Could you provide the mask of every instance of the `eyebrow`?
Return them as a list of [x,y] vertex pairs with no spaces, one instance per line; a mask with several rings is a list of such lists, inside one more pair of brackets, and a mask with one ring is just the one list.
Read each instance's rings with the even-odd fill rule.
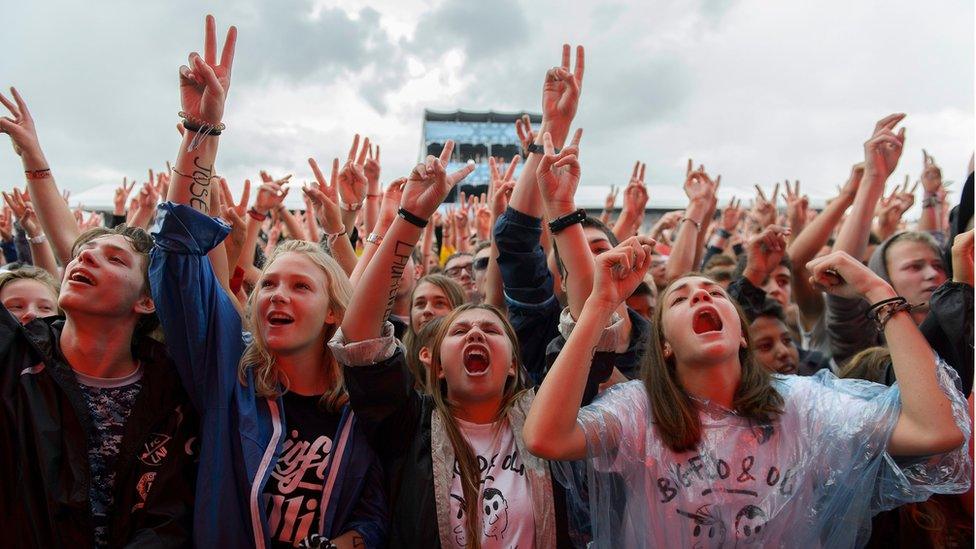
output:
[[[107,249],[124,254],[126,257],[131,259],[133,256],[132,252],[125,248],[114,244],[106,243],[101,246]],[[96,242],[97,238],[89,241],[81,245],[81,249],[90,249],[96,247]]]
[[[668,295],[670,295],[674,293],[687,288],[690,282],[682,282],[676,286],[671,289]],[[703,285],[707,286],[708,288],[712,288],[719,287],[719,285],[715,283],[708,280],[702,280]]]

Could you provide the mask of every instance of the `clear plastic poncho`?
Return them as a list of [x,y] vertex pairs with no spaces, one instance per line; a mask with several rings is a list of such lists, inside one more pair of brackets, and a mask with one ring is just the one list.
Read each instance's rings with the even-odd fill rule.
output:
[[[785,400],[784,414],[766,429],[716,406],[702,407],[702,441],[694,452],[676,453],[665,447],[649,424],[647,394],[640,380],[615,386],[579,413],[578,420],[586,433],[589,457],[585,469],[565,462],[559,479],[579,498],[588,499],[594,548],[642,547],[819,547],[840,548],[864,545],[870,535],[870,519],[874,514],[907,503],[925,500],[933,493],[964,493],[969,487],[972,466],[966,445],[948,453],[927,458],[895,459],[885,449],[900,412],[899,389],[861,380],[840,380],[826,370],[813,377],[775,376],[773,383]],[[940,363],[937,374],[942,388],[951,399],[956,422],[969,441],[970,425],[966,403],[954,384],[955,372]]]

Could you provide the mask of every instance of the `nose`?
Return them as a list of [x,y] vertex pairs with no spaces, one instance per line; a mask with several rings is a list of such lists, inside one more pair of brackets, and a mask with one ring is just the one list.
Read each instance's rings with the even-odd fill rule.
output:
[[279,287],[278,289],[275,289],[270,298],[271,304],[278,304],[286,302],[287,298],[283,295]]
[[486,341],[484,332],[481,328],[476,325],[470,328],[467,333],[465,339],[468,342],[482,342],[482,343]]
[[86,247],[80,251],[77,257],[78,261],[82,263],[91,265],[95,263],[94,260],[94,253],[92,248]]
[[700,288],[691,293],[690,303],[695,304],[700,302],[712,303],[712,297],[705,288]]
[[924,269],[924,274],[925,280],[932,280],[936,278],[941,272],[929,263]]
[[788,357],[789,351],[787,344],[781,342],[775,345],[774,354],[777,359]]
[[21,324],[26,324],[30,322],[37,317],[36,311],[32,308],[29,308],[26,313],[21,316],[20,319]]

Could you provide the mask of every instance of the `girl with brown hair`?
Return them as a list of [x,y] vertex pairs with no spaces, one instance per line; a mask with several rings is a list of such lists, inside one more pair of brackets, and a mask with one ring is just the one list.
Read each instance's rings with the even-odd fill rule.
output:
[[[734,544],[847,547],[866,542],[872,514],[908,501],[921,501],[933,493],[960,493],[968,488],[971,462],[963,450],[969,431],[965,402],[952,383],[952,372],[939,363],[890,285],[845,253],[833,253],[808,263],[813,282],[832,294],[859,295],[874,303],[879,327],[885,331],[901,388],[838,379],[826,371],[811,377],[773,375],[754,362],[744,317],[720,285],[696,273],[679,277],[662,294],[643,379],[615,386],[589,406],[579,409],[565,405],[584,393],[585,382],[579,373],[609,314],[636,286],[650,265],[651,243],[632,239],[597,258],[596,281],[576,327],[542,385],[525,424],[524,438],[531,452],[543,458],[564,460],[589,459],[589,494],[596,547],[716,547]],[[895,462],[894,457],[928,456]]]
[[[357,287],[340,330],[331,342],[334,355],[345,366],[344,373],[352,405],[386,467],[392,504],[391,545],[397,547],[564,547],[570,544],[563,508],[564,494],[550,472],[550,462],[529,455],[521,436],[521,429],[535,392],[527,388],[515,334],[504,314],[489,305],[461,305],[441,320],[428,346],[430,352],[426,378],[428,395],[415,391],[400,343],[392,336],[392,326],[385,320],[399,276],[428,219],[451,187],[470,172],[470,166],[449,176],[444,169],[454,144],[448,141],[440,158],[431,157],[415,168],[404,189],[399,216],[389,230]],[[591,390],[610,373],[609,366],[589,375]]]

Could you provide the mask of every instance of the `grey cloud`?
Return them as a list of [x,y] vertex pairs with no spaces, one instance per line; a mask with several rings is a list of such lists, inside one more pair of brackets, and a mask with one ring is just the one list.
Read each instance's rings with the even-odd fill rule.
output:
[[413,41],[410,46],[412,51],[428,56],[437,56],[445,49],[460,46],[464,51],[468,60],[476,62],[516,51],[525,44],[532,30],[522,9],[515,0],[499,0],[491,2],[466,2],[449,0],[433,11],[423,16],[417,26]]

